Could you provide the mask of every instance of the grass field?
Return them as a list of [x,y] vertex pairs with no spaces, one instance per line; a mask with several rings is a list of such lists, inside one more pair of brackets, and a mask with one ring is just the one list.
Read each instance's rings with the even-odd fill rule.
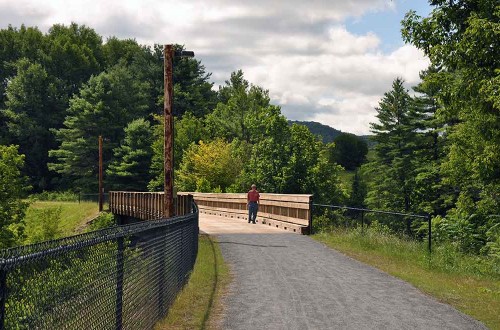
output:
[[27,233],[33,232],[37,231],[42,224],[43,211],[60,209],[60,215],[57,221],[57,237],[61,237],[70,236],[82,231],[83,231],[86,222],[90,219],[98,215],[98,204],[93,202],[81,202],[43,201],[36,201],[31,204],[27,211],[25,220]]
[[172,329],[217,329],[217,316],[221,311],[220,299],[230,279],[228,266],[224,263],[220,249],[216,242],[211,241],[214,239],[202,234],[199,238],[199,250],[194,269],[187,284],[177,298],[174,304],[170,309],[168,316],[157,324],[155,330]]
[[448,246],[435,247],[431,258],[426,252],[425,242],[406,241],[386,234],[370,233],[361,234],[358,230],[340,230],[333,233],[315,234],[313,238],[353,258],[373,266],[410,283],[422,291],[435,297],[440,301],[447,303],[487,325],[490,329],[500,329],[500,266],[497,261],[462,255],[451,251]]

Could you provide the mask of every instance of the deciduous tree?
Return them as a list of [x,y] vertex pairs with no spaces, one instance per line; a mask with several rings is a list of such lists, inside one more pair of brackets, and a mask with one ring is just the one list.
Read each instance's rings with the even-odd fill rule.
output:
[[28,205],[23,199],[29,187],[26,178],[21,174],[21,170],[24,165],[24,156],[18,153],[18,147],[13,145],[9,146],[0,145],[0,248],[7,248],[13,246],[18,238],[22,236],[23,226],[22,221]]

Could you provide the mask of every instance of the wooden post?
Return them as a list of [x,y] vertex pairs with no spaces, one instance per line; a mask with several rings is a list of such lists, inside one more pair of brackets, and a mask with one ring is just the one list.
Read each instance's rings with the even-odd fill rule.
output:
[[103,161],[102,151],[103,145],[102,137],[100,134],[99,136],[99,212],[103,211]]
[[314,234],[313,227],[313,196],[309,196],[309,207],[307,215],[308,220],[309,232],[310,235]]
[[173,60],[174,50],[173,45],[165,45],[164,50],[164,205],[163,216],[166,218],[172,217],[174,212],[173,197],[173,118],[172,114],[173,98]]

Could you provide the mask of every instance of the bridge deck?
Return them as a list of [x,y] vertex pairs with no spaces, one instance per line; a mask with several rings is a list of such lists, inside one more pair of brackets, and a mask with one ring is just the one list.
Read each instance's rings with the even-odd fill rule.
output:
[[226,309],[222,318],[221,329],[408,329],[486,329],[483,325],[447,305],[438,302],[422,293],[407,283],[345,256],[307,237],[289,233],[260,224],[252,225],[243,220],[223,218],[201,214],[200,219],[200,230],[217,236],[225,260],[230,264],[234,278],[225,301]]

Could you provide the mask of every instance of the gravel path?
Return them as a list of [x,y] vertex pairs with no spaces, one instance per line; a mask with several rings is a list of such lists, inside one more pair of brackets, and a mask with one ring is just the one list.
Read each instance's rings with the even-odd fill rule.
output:
[[222,323],[222,329],[403,329],[486,329],[482,324],[459,312],[448,305],[440,303],[419,291],[407,283],[343,255],[305,236],[289,233],[259,224],[255,225],[248,224],[244,221],[200,215],[200,229],[209,234],[217,236],[224,258],[230,265],[234,278],[225,301],[226,308]]

